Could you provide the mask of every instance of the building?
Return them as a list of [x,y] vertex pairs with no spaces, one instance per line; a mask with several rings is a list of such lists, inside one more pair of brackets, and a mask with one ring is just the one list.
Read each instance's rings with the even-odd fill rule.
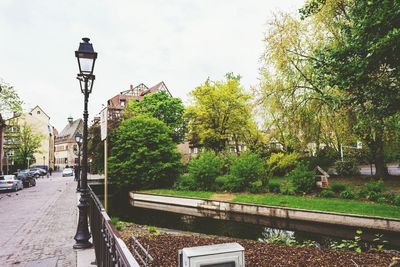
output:
[[4,130],[4,149],[3,166],[13,165],[13,157],[17,145],[19,132],[24,125],[28,126],[31,130],[33,134],[41,136],[41,140],[38,152],[34,153],[34,159],[29,159],[29,165],[43,165],[54,168],[54,128],[50,123],[50,118],[42,108],[37,105],[30,112],[21,114],[20,115],[16,114],[11,118],[6,121],[6,126]]
[[113,97],[107,101],[108,114],[109,120],[119,119],[121,116],[123,111],[127,105],[129,101],[133,98],[137,100],[141,100],[145,95],[162,91],[166,92],[171,96],[172,96],[167,87],[163,81],[149,88],[149,87],[142,83],[135,87],[131,84],[129,90],[123,91]]
[[81,119],[73,120],[73,118],[69,116],[68,120],[68,124],[64,128],[58,135],[55,140],[55,165],[57,169],[62,169],[68,166],[75,166],[78,162],[78,147],[76,142],[75,137],[77,133],[83,134],[83,120]]

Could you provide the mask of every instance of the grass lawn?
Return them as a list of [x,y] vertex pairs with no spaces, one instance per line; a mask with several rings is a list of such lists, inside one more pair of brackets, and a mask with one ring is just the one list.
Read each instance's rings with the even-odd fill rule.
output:
[[[233,194],[233,201],[247,203],[296,208],[312,210],[325,211],[354,214],[376,216],[390,218],[396,218],[400,219],[400,207],[391,205],[374,203],[352,200],[347,200],[332,198],[324,198],[304,196],[292,196],[276,194],[255,194],[239,193],[237,194]],[[213,197],[217,193],[202,191],[183,191],[164,189],[157,189],[153,190],[147,190],[141,192],[165,195],[194,197],[210,199],[208,198],[218,199],[218,197]],[[217,195],[224,195],[220,193]]]
[[207,199],[211,197],[214,193],[215,192],[197,191],[182,191],[167,189],[155,189],[151,190],[145,190],[140,192],[155,194],[163,195],[178,196],[195,197],[199,198],[203,198]]

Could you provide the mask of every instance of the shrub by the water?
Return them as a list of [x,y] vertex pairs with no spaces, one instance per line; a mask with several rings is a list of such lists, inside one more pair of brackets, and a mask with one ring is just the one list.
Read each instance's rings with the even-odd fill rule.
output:
[[109,173],[113,183],[122,189],[147,189],[165,187],[171,187],[174,183],[180,172],[181,165],[180,160],[180,154],[176,149],[176,145],[171,138],[171,130],[162,122],[157,119],[140,116],[124,120],[118,128],[116,129],[112,139],[113,145],[109,159]]
[[268,191],[272,193],[280,193],[281,191],[280,184],[275,182],[270,182],[268,185]]
[[343,183],[334,183],[330,185],[330,188],[333,192],[338,193],[338,194],[347,189],[347,184]]
[[300,154],[295,152],[286,154],[281,152],[279,153],[273,153],[267,161],[267,164],[270,174],[276,176],[283,176],[287,174],[294,169],[301,158]]
[[309,170],[305,165],[301,164],[288,174],[289,179],[291,179],[294,189],[295,193],[311,193],[316,187],[315,180],[315,176],[314,172]]
[[359,170],[357,164],[354,160],[345,160],[343,161],[337,161],[335,164],[336,170],[339,176],[352,176],[357,175],[359,174]]
[[[246,189],[250,190],[250,184],[259,180],[264,184],[268,183],[267,182],[265,170],[264,163],[260,156],[251,152],[247,152],[240,155],[234,159],[231,165],[229,174],[241,180],[241,190],[246,190]],[[254,191],[255,185],[252,185]]]
[[354,195],[353,191],[346,189],[348,190],[345,190],[340,193],[340,197],[344,199],[354,199],[355,197],[355,193]]
[[195,182],[197,189],[206,190],[215,190],[215,179],[223,174],[223,169],[224,163],[220,157],[211,151],[204,151],[197,157],[192,159],[189,163],[188,167],[189,175]]
[[225,175],[217,177],[215,181],[218,188],[218,190],[233,192],[237,192],[241,191],[242,183],[242,181],[238,178],[232,175],[228,174],[226,175]]
[[327,190],[323,190],[320,192],[320,196],[326,198],[332,198],[336,195],[335,194],[332,190],[326,189]]
[[265,186],[264,186],[262,181],[261,180],[257,180],[253,182],[250,182],[250,184],[248,188],[249,192],[252,193],[260,193],[264,192],[265,188]]
[[177,182],[175,188],[179,190],[196,190],[197,188],[196,182],[195,181],[192,176],[186,175],[180,175],[177,180]]

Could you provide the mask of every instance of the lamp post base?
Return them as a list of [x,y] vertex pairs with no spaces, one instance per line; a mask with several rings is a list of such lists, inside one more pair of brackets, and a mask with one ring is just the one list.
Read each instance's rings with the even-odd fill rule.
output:
[[78,242],[75,244],[73,246],[74,249],[85,249],[93,247],[93,244],[88,241],[86,242],[79,242],[78,244]]
[[89,205],[87,200],[89,196],[88,190],[86,189],[81,189],[81,195],[78,206],[79,210],[79,216],[77,230],[76,234],[74,238],[76,241],[75,245],[73,245],[73,248],[78,249],[83,249],[92,247],[93,245],[89,240],[91,237],[88,227],[88,207]]

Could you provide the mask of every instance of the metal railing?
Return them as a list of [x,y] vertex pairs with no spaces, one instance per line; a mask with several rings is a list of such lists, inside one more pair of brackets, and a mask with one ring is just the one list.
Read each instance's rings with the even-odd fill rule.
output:
[[101,203],[89,185],[90,196],[89,201],[89,213],[90,225],[95,251],[97,266],[104,267],[111,267],[115,266],[124,267],[140,267],[140,266],[121,238],[118,232],[112,224],[110,218],[103,208]]

